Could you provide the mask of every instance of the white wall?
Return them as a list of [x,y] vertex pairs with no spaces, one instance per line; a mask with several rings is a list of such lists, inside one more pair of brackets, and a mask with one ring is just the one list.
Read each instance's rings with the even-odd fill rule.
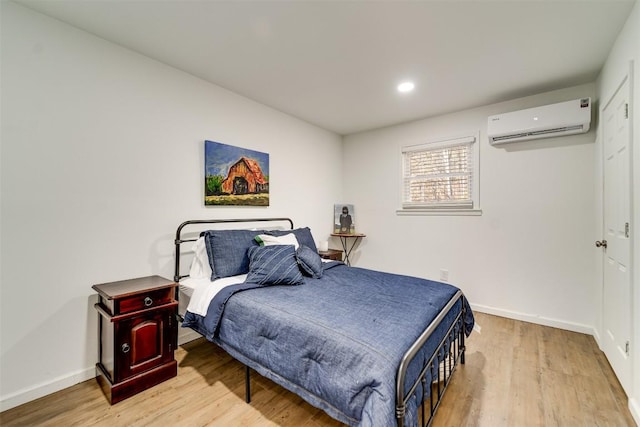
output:
[[[330,233],[329,211],[336,200],[355,204],[358,230],[368,234],[354,254],[355,265],[437,279],[441,269],[449,269],[450,282],[462,287],[477,310],[588,333],[599,323],[598,267],[593,254],[593,241],[599,237],[598,164],[595,133],[494,148],[486,142],[486,117],[491,114],[587,96],[603,99],[625,70],[629,59],[636,59],[634,128],[640,130],[640,8],[637,3],[607,62],[598,85],[585,85],[346,137],[342,148],[340,137],[263,106],[174,69],[9,2],[0,2],[1,30],[0,239],[0,411],[94,376],[97,349],[94,283],[154,274],[172,277],[174,228],[185,218],[291,216],[298,225],[309,225],[319,241]],[[467,131],[480,132],[481,216],[397,216],[399,202],[400,147]],[[202,204],[203,139],[210,139],[271,153],[271,206],[267,208],[205,208]],[[640,369],[636,369],[630,405],[638,423],[640,418]],[[640,188],[640,149],[634,149],[634,188]],[[634,265],[640,265],[640,227],[635,227]],[[634,293],[635,325],[640,324],[640,290]],[[640,225],[640,197],[636,197],[634,223]],[[640,366],[640,352],[634,344],[635,366]],[[640,343],[640,328],[635,327],[633,343]],[[313,158],[311,166],[299,161]]]
[[[637,424],[640,425],[640,276],[638,270],[640,266],[640,3],[636,2],[635,6],[609,55],[598,81],[598,97],[604,101],[611,97],[624,76],[629,72],[629,63],[633,60],[633,73],[632,77],[633,91],[632,105],[633,159],[633,216],[632,220],[633,254],[633,267],[632,271],[633,281],[633,314],[631,352],[633,360],[632,365],[633,376],[632,391],[629,397],[629,407]],[[597,308],[601,319],[602,313],[602,308],[600,304]],[[598,221],[602,222],[600,209]],[[597,162],[601,164],[602,160],[599,156]],[[601,179],[601,170],[598,179]],[[602,325],[598,324],[599,329]]]
[[[344,202],[354,203],[358,231],[367,234],[355,256],[356,265],[439,280],[441,268],[449,271],[449,281],[463,289],[475,309],[486,312],[587,333],[593,333],[594,281],[593,247],[594,235],[594,130],[586,134],[493,147],[489,145],[486,136],[487,117],[494,114],[595,95],[594,83],[349,136],[344,139]],[[402,146],[480,131],[480,194],[481,216],[398,216],[395,211],[400,205],[400,150]]]
[[[3,410],[93,376],[98,344],[93,284],[154,274],[172,277],[173,235],[180,222],[194,218],[290,216],[297,225],[309,225],[318,240],[326,239],[331,231],[331,208],[341,193],[340,173],[325,173],[341,170],[341,140],[339,136],[313,126],[15,4],[2,1],[2,54],[1,237],[1,323],[0,398]],[[203,207],[203,140],[208,139],[270,153],[271,206],[267,208]]]

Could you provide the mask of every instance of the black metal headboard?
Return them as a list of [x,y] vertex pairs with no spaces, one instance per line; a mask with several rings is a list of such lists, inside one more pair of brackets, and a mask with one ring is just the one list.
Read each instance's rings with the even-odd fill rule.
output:
[[175,259],[174,280],[177,284],[181,279],[186,277],[189,275],[180,275],[180,256],[181,252],[180,247],[181,243],[189,242],[193,242],[197,240],[196,238],[182,239],[181,235],[184,228],[190,225],[203,224],[237,223],[248,223],[271,222],[288,222],[291,230],[294,226],[293,221],[289,218],[259,218],[257,219],[221,219],[199,220],[188,220],[179,225],[176,232],[175,243]]

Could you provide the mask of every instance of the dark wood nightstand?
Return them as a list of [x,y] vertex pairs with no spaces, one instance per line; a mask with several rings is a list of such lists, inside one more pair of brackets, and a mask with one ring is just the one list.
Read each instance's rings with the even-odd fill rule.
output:
[[338,261],[342,261],[343,257],[343,251],[334,249],[329,249],[326,251],[320,251],[318,252],[321,258],[325,259]]
[[157,276],[151,276],[136,279],[100,284],[91,287],[99,294],[99,303],[94,305],[99,314],[99,361],[96,365],[96,378],[111,404],[118,402],[177,375],[177,363],[174,358],[174,351],[177,345],[177,322],[176,318],[178,302],[174,300],[176,282]]

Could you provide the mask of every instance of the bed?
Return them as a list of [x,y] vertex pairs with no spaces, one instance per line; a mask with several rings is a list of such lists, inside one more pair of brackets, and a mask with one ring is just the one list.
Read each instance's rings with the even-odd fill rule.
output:
[[[454,286],[418,278],[347,266],[341,262],[320,260],[309,228],[295,228],[289,218],[232,220],[195,220],[183,222],[176,231],[175,281],[180,283],[179,297],[183,326],[191,328],[219,346],[246,366],[246,401],[250,401],[250,371],[255,371],[293,392],[339,421],[352,426],[429,426],[455,368],[464,361],[465,337],[469,335],[474,325],[473,314],[463,293]],[[194,257],[188,274],[181,275],[182,244],[192,242]],[[201,230],[197,235],[185,231],[193,226]]]

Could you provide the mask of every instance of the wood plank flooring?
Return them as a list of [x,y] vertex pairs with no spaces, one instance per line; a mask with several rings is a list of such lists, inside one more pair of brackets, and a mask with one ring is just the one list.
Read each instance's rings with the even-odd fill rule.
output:
[[[591,336],[478,313],[475,318],[482,329],[480,333],[474,332],[467,341],[466,364],[457,368],[434,421],[433,426],[636,426],[627,408],[627,399],[606,360]],[[214,345],[201,339],[182,346],[175,354],[179,364],[178,376],[111,407],[94,380],[87,381],[0,414],[0,426],[274,426],[309,427],[342,426],[321,411],[307,404],[298,397],[257,374],[252,372],[252,404],[244,403],[244,367]]]

